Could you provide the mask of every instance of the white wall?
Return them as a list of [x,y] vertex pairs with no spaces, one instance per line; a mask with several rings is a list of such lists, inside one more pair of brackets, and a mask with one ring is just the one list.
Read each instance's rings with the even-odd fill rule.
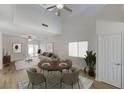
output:
[[4,68],[3,67],[3,60],[2,62],[3,58],[3,54],[2,56],[3,51],[1,50],[3,50],[2,46],[3,48],[2,43],[2,33],[0,31],[0,69]]
[[[3,47],[6,53],[6,50],[10,56],[11,54],[11,61],[21,60],[26,58],[27,57],[28,49],[27,50],[29,42],[28,43],[27,39],[15,36],[3,35]],[[20,53],[13,53],[13,45],[14,43],[18,43],[22,45],[22,52]],[[38,44],[39,46],[39,41],[33,41],[29,43]]]
[[89,23],[89,27],[88,28],[82,19],[77,19],[82,17],[80,16],[77,18],[76,19],[77,16],[73,18],[69,20],[67,20],[63,22],[62,31],[63,29],[63,33],[62,35],[57,37],[55,43],[55,52],[63,58],[68,58],[72,60],[73,61],[73,65],[77,67],[80,67],[81,68],[85,66],[85,62],[83,62],[83,58],[71,57],[69,57],[68,52],[68,44],[69,42],[80,41],[88,41],[89,46],[88,44],[89,51],[90,50],[94,50],[95,52],[95,24]]
[[123,32],[124,30],[124,23],[123,22],[113,21],[100,20],[96,22],[96,31],[97,35],[108,34],[120,32]]
[[[37,28],[42,31],[42,30],[48,32],[52,33],[56,33],[60,34],[61,32],[61,18],[57,16],[50,12],[49,12],[45,9],[39,5],[35,4],[29,4],[31,5],[27,4],[19,4],[21,5],[16,5],[16,7],[14,19],[14,23],[19,24],[20,24],[33,27]],[[45,27],[41,25],[43,24],[47,24],[48,26],[49,27]]]
[[[26,39],[21,38],[13,36],[3,35],[3,46],[5,53],[5,55],[7,51],[10,56],[11,54],[11,61],[20,60],[25,58],[26,57],[27,49],[27,43]],[[20,53],[13,53],[13,46],[14,42],[16,45],[17,43],[22,45],[22,52]]]

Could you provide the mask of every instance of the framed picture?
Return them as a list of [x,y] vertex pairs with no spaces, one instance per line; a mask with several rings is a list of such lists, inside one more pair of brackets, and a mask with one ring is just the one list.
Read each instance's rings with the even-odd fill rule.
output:
[[21,44],[13,44],[13,53],[21,53]]
[[47,43],[47,47],[46,48],[47,52],[53,52],[53,43],[51,42],[52,43]]

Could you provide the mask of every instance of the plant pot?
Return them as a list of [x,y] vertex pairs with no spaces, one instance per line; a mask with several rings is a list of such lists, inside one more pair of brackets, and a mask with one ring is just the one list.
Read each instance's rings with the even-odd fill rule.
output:
[[89,70],[88,66],[87,68],[86,66],[84,69],[84,74],[87,74]]
[[88,72],[89,76],[95,76],[95,72],[93,70],[89,70]]
[[86,74],[87,73],[86,68],[85,66],[84,70],[84,74]]

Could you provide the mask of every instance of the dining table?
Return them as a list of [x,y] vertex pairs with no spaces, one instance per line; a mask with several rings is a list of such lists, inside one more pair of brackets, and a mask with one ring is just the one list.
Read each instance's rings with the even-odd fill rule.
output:
[[65,69],[69,71],[69,70],[72,66],[72,61],[70,60],[63,60],[59,61],[52,61],[40,62],[38,63],[38,67],[43,70],[44,73],[44,70],[49,71],[60,71],[62,74],[62,70]]

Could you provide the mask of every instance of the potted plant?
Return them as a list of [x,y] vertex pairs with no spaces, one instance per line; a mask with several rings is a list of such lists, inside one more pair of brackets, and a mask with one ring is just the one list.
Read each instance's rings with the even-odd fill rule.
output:
[[[95,72],[96,58],[96,53],[93,53],[93,51],[86,51],[86,54],[84,59],[88,68],[88,74],[91,76],[95,76]],[[86,68],[85,69],[86,71]]]

